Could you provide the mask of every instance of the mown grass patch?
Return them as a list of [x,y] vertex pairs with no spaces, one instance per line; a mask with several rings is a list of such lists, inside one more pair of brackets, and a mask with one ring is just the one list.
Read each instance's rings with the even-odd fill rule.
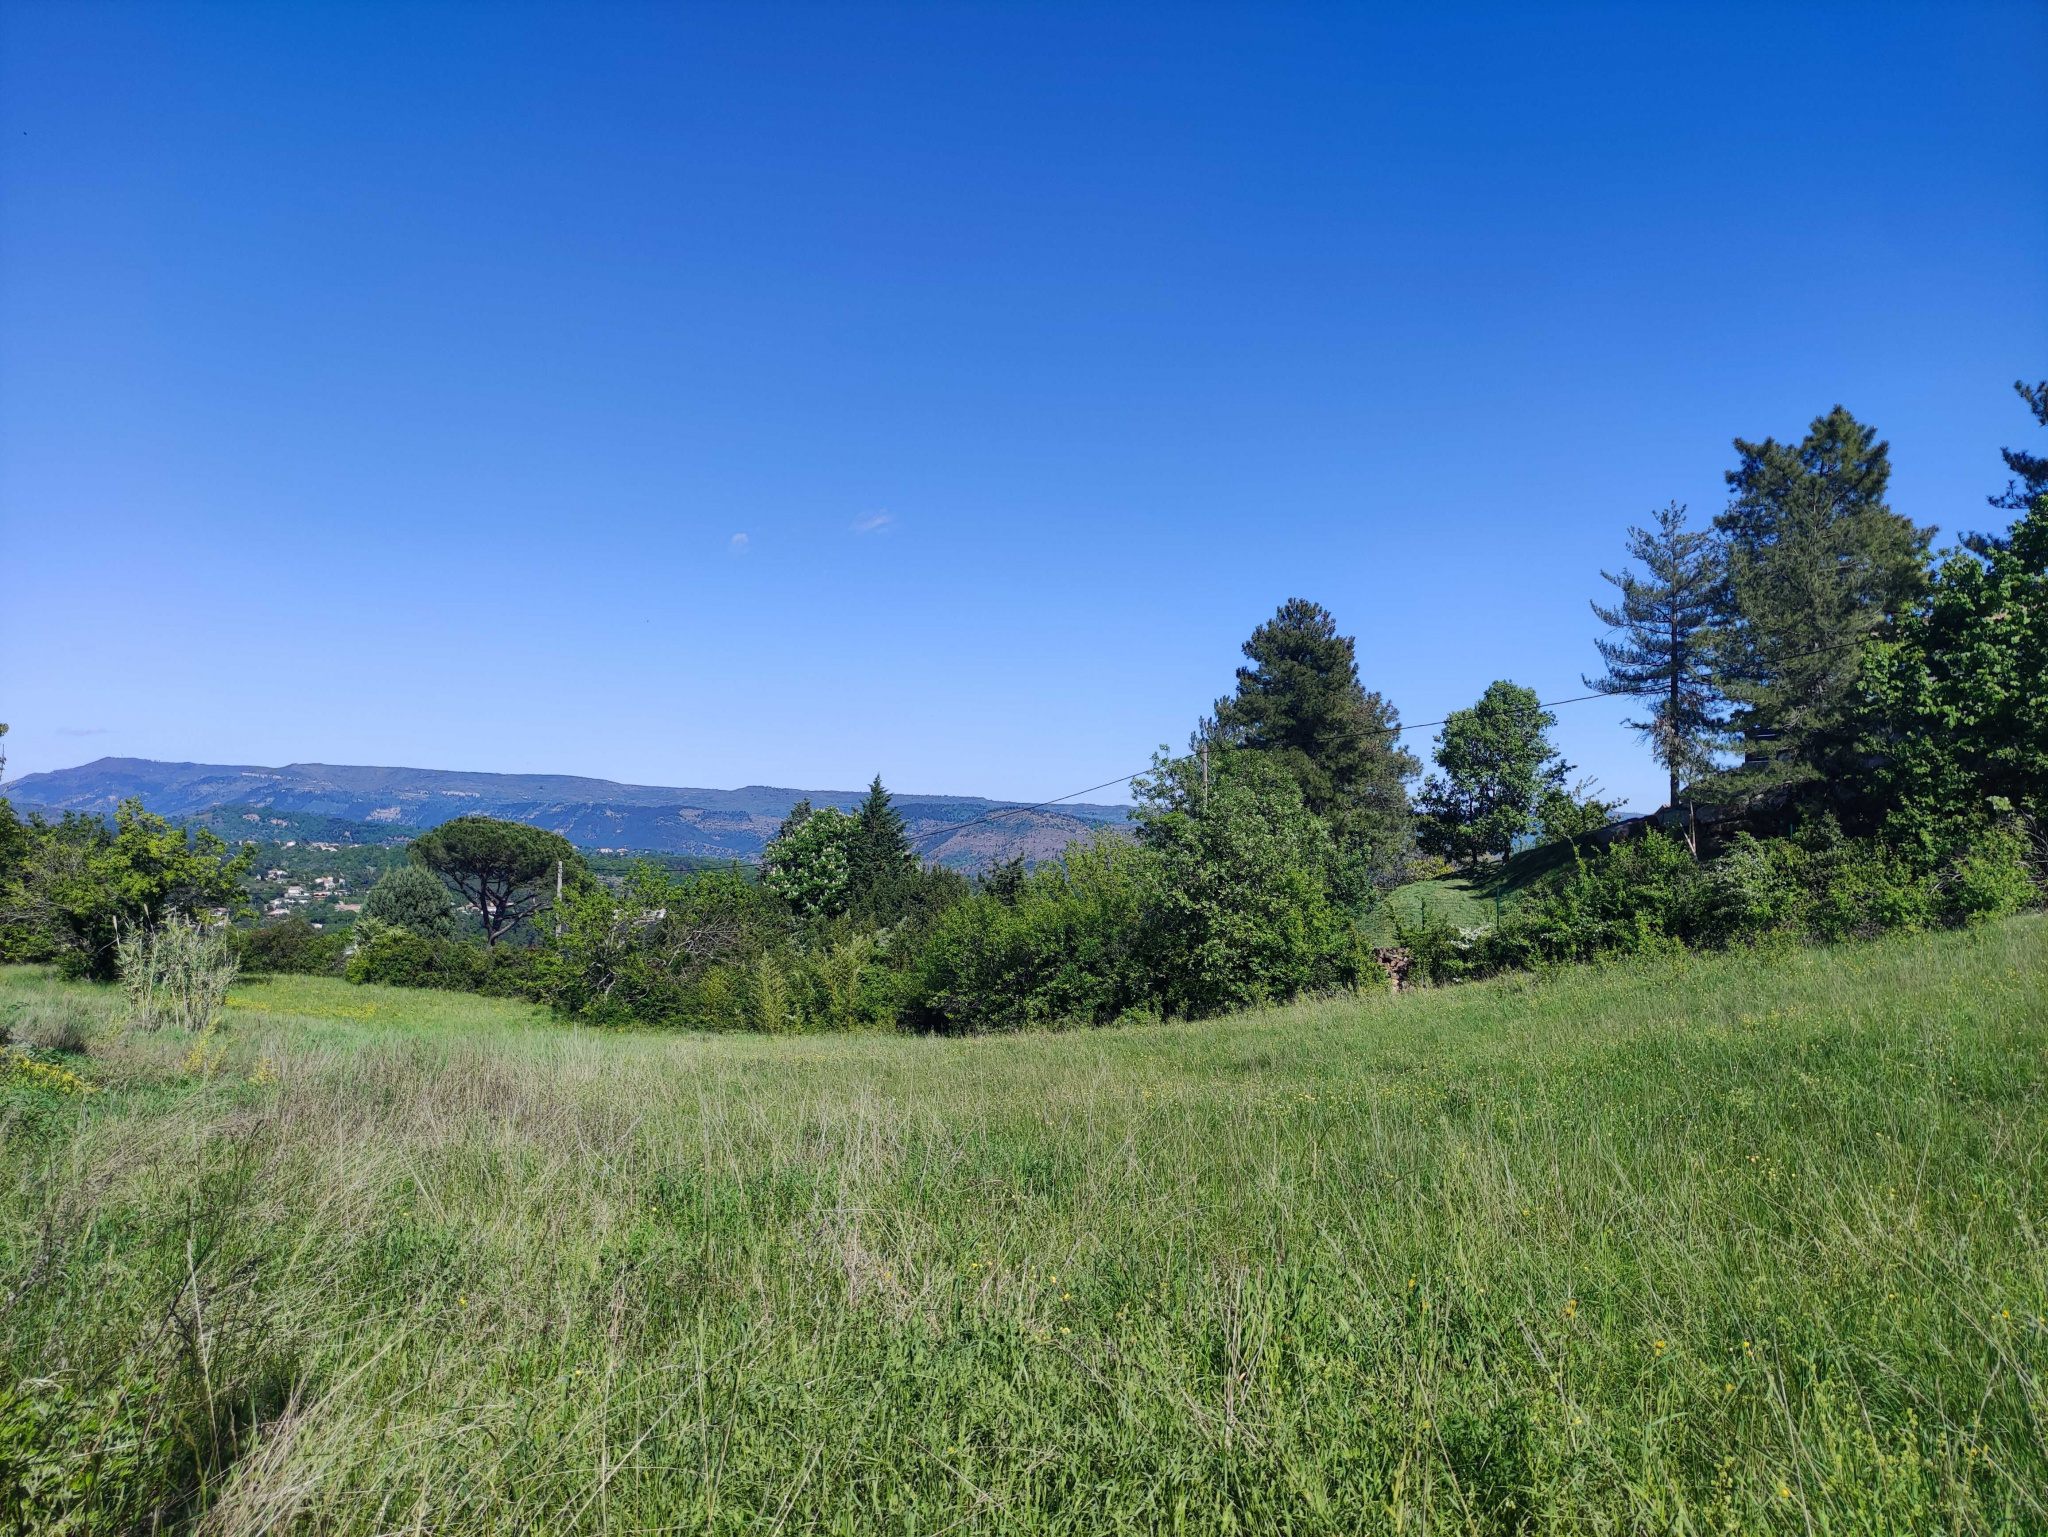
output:
[[[1200,1024],[980,1039],[694,1037],[565,1029],[520,1004],[293,978],[236,990],[218,1067],[194,1073],[176,1041],[100,1032],[84,1060],[104,1090],[6,1136],[0,1451],[17,1500],[98,1524],[207,1521],[208,1530],[887,1530],[2029,1531],[2044,1526],[2048,1280],[2042,1245],[2048,922],[2039,918],[1859,947],[1642,962],[1400,997],[1334,1000]],[[9,972],[0,1002],[55,984]]]

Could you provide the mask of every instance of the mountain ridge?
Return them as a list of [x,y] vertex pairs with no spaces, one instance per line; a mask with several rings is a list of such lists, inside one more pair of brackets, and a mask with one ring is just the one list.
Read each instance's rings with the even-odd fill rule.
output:
[[[866,792],[751,785],[734,790],[638,785],[583,776],[304,763],[277,766],[197,763],[108,757],[72,768],[27,775],[0,787],[0,793],[28,808],[105,815],[131,796],[159,815],[181,818],[241,804],[419,831],[467,813],[498,816],[556,830],[580,847],[633,849],[721,858],[756,859],[796,800],[850,810]],[[894,798],[922,855],[941,864],[972,867],[1021,855],[1031,862],[1054,856],[1070,840],[1127,820],[1128,807],[1087,803],[1043,809],[984,797],[904,794]]]

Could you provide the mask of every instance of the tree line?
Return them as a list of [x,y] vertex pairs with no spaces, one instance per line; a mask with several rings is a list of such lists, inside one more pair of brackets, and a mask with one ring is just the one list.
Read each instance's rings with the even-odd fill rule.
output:
[[[1888,507],[1889,446],[1839,406],[1794,443],[1736,441],[1726,510],[1699,529],[1676,504],[1629,531],[1611,602],[1594,602],[1601,668],[1588,687],[1641,702],[1631,723],[1666,774],[1671,807],[1711,803],[1740,813],[1706,843],[1690,827],[1595,839],[1617,810],[1565,763],[1548,737],[1556,721],[1531,689],[1500,679],[1438,729],[1427,775],[1387,698],[1363,686],[1354,643],[1320,604],[1291,599],[1245,641],[1233,689],[1134,785],[1134,817],[1033,869],[1016,860],[971,878],[921,861],[879,776],[855,811],[793,806],[758,865],[679,876],[650,864],[601,880],[558,834],[483,817],[460,818],[423,835],[371,891],[350,942],[240,924],[234,939],[252,969],[340,969],[356,980],[527,993],[580,1020],[779,1030],[875,1026],[957,1031],[1208,1014],[1310,992],[1380,984],[1390,960],[1442,978],[1662,945],[1730,943],[1778,932],[1814,938],[1986,916],[2039,901],[2048,752],[2048,457],[2007,449],[2009,527],[1930,556],[1933,534]],[[249,854],[125,804],[113,819],[21,820],[0,800],[0,955],[104,978],[118,969],[120,935],[179,914],[238,912]],[[1389,892],[1452,867],[1497,881],[1529,846],[1549,849],[1545,874],[1481,933],[1388,924]],[[2018,387],[2034,419],[2048,427],[2048,384]],[[456,937],[455,899],[474,912],[482,944]]]

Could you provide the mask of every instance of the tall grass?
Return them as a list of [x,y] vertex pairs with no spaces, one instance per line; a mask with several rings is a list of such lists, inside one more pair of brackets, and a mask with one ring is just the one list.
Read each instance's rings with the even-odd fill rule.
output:
[[118,937],[118,967],[134,1025],[147,1031],[168,1027],[198,1033],[213,1027],[237,974],[237,959],[223,927],[172,915],[154,928],[129,928]]
[[[727,1531],[1987,1532],[2048,1529],[2048,1263],[2043,1263],[2048,921],[2027,917],[1976,930],[1834,950],[1679,959],[1168,1026],[988,1039],[700,1038],[562,1030],[517,1005],[284,978],[231,995],[221,1072],[185,1072],[175,1040],[102,1030],[83,1065],[103,1093],[11,1103],[6,1124],[0,1449],[17,1508],[103,1530],[183,1524],[210,1532]],[[0,986],[26,999],[55,985],[17,972]]]

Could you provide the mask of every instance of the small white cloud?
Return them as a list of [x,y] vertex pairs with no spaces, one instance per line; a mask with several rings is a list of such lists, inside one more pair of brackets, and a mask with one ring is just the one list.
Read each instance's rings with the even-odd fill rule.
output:
[[893,523],[893,516],[884,512],[878,512],[855,521],[852,529],[859,534],[868,534],[887,531]]
[[749,544],[749,537],[744,533],[735,533],[729,541],[729,551],[736,556],[743,556],[748,552]]
[[86,737],[109,734],[111,728],[99,727],[87,728],[58,728],[57,734],[68,737]]

